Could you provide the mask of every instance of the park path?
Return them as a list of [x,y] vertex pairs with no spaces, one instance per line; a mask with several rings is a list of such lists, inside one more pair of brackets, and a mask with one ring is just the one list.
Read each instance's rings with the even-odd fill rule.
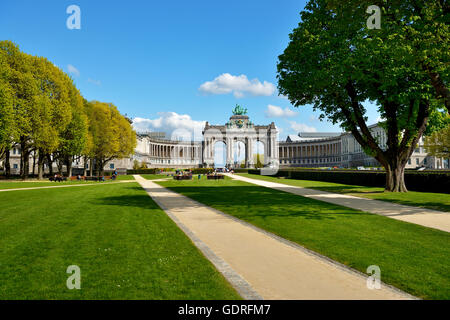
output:
[[230,174],[225,174],[234,179],[274,189],[306,197],[362,211],[385,216],[391,218],[432,228],[438,229],[443,231],[450,232],[450,213],[417,207],[409,206],[371,199],[311,189],[256,179]]
[[[0,188],[0,192],[17,191],[33,190],[38,189],[62,188],[71,187],[81,187],[88,186],[107,185],[120,183],[124,183],[137,182],[134,180],[121,180],[123,181],[109,182],[95,182],[97,183],[76,184],[58,185],[52,186],[32,187],[21,188],[1,189]],[[59,182],[54,182],[57,183]]]
[[368,289],[366,284],[367,276],[355,271],[263,230],[193,200],[136,175],[135,178],[150,196],[186,234],[203,253],[229,281],[245,299],[321,299],[410,299],[414,297],[395,289],[384,285],[379,289]]

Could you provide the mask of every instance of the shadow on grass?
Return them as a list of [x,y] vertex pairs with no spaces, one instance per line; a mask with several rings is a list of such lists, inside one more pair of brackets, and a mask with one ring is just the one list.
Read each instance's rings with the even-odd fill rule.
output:
[[[170,186],[169,189],[177,193],[179,193],[199,202],[220,210],[233,212],[233,215],[239,218],[250,217],[259,217],[266,218],[275,216],[278,217],[300,217],[306,219],[335,219],[336,215],[344,216],[348,216],[356,214],[367,214],[348,208],[276,190],[265,188],[258,186],[220,186],[220,188],[204,186]],[[155,189],[147,190],[153,193],[164,192],[164,189]]]
[[[168,188],[175,192],[186,196],[196,201],[219,210],[232,212],[235,217],[240,218],[262,218],[262,219],[274,217],[296,218],[309,219],[307,220],[336,219],[335,215],[344,216],[350,216],[356,214],[366,214],[351,209],[306,198],[279,191],[267,189],[257,186],[221,186],[219,191],[217,187],[197,186],[193,187],[189,186],[178,186]],[[154,209],[159,207],[147,194],[131,195],[109,196],[96,199],[95,204],[115,206],[136,207]],[[157,195],[163,201],[171,201],[171,197],[166,195],[167,190],[159,188],[146,188],[145,190]],[[183,208],[190,207],[194,210],[199,207],[197,202],[187,201]],[[143,190],[140,186],[128,186],[127,189],[136,190]]]

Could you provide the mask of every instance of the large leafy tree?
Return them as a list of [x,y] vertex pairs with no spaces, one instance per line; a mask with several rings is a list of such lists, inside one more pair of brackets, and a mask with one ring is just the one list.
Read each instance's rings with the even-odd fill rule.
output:
[[5,159],[5,168],[9,176],[9,152],[14,134],[14,110],[13,106],[14,104],[13,100],[14,94],[13,90],[9,82],[10,68],[6,62],[5,51],[0,50],[0,159]]
[[[425,1],[418,5],[413,1],[339,1],[311,0],[302,12],[300,25],[290,34],[290,43],[279,58],[278,69],[278,86],[281,94],[286,95],[294,106],[313,104],[315,110],[320,110],[322,119],[327,118],[352,133],[367,154],[374,156],[386,168],[386,191],[407,191],[404,181],[404,168],[416,145],[426,128],[429,115],[444,98],[437,90],[432,81],[430,70],[438,74],[441,82],[445,85],[448,74],[448,41],[448,27],[441,21],[444,10],[439,2]],[[367,111],[364,106],[367,101],[372,102],[385,120],[382,124],[387,132],[387,146],[383,149],[367,125]],[[368,16],[365,9],[375,4],[383,9],[381,29],[367,29],[366,22]]]
[[34,106],[32,114],[32,126],[31,143],[33,150],[38,151],[38,175],[42,179],[43,171],[43,161],[51,154],[56,151],[60,143],[62,133],[65,132],[67,127],[72,120],[71,103],[71,98],[70,94],[74,87],[70,78],[60,69],[44,58],[37,57],[33,57],[34,63],[34,68],[33,73],[39,89]]
[[59,133],[59,143],[57,148],[53,153],[54,158],[59,162],[59,167],[66,166],[68,176],[72,176],[72,163],[76,156],[81,156],[87,145],[88,135],[88,120],[84,106],[84,100],[77,88],[74,85],[71,79],[67,78],[66,79],[69,90],[69,110],[71,113],[70,122],[63,129],[62,127]]
[[[128,157],[133,153],[136,146],[136,134],[132,128],[130,122],[118,112],[117,107],[110,103],[105,103],[93,101],[87,104],[87,112],[89,119],[89,123],[90,147],[88,151],[89,157],[94,160],[98,174],[103,174],[104,167],[107,162],[113,159],[118,159]],[[91,171],[93,169],[91,164]]]
[[[37,96],[39,92],[38,84],[34,75],[33,57],[21,52],[17,46],[10,41],[0,41],[1,60],[2,73],[7,75],[7,80],[12,96],[12,112],[14,129],[8,148],[12,147],[15,144],[19,144],[21,148],[21,166],[20,170],[23,177],[25,178],[28,172],[28,163],[30,152],[30,146],[33,127],[33,119],[36,119],[34,112],[35,110],[35,105],[41,102]],[[6,159],[7,172],[10,160]]]
[[436,157],[450,159],[450,124],[448,126],[434,132],[425,138],[425,142],[424,146],[428,153]]

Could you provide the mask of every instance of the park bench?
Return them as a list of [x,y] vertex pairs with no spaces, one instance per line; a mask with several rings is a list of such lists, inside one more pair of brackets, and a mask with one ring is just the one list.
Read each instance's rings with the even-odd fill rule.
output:
[[51,177],[50,176],[49,181],[51,181],[54,182],[52,181],[58,182],[67,181],[67,177]]
[[192,175],[178,175],[180,176],[175,175],[174,178],[174,180],[192,180]]

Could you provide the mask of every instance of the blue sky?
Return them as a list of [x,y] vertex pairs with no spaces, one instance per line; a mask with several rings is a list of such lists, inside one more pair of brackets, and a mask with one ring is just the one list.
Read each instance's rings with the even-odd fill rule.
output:
[[[138,130],[172,131],[179,126],[186,129],[201,128],[204,120],[214,124],[224,124],[230,116],[232,108],[237,103],[247,108],[252,121],[257,124],[267,124],[274,121],[281,130],[280,139],[300,131],[341,131],[339,127],[317,120],[318,113],[313,113],[311,107],[293,108],[287,99],[278,96],[276,76],[277,58],[288,44],[288,35],[300,20],[299,13],[305,5],[305,1],[284,0],[280,1],[229,0],[225,1],[88,1],[30,1],[17,0],[0,2],[0,39],[14,41],[24,52],[45,57],[70,74],[86,99],[113,102],[121,112],[136,119]],[[66,26],[67,15],[66,8],[73,3],[81,8],[81,30],[69,30]],[[377,119],[376,112],[370,112],[369,121]]]

